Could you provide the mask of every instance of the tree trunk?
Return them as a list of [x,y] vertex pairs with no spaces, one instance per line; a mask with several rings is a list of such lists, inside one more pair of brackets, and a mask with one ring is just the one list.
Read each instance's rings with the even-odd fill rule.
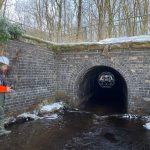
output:
[[79,36],[81,31],[81,18],[82,12],[81,14],[82,10],[82,0],[79,0],[78,5],[78,9],[77,22],[77,35],[76,36],[77,40],[79,40]]
[[57,30],[57,41],[60,42],[61,40],[61,27],[62,13],[62,0],[59,1],[59,2],[56,0],[56,1],[58,8],[58,19],[59,17],[58,22],[58,23],[57,27],[58,25]]
[[6,13],[7,4],[7,0],[2,1],[4,2],[4,6],[3,13],[3,17],[5,17]]
[[0,0],[0,11],[2,7],[5,0]]

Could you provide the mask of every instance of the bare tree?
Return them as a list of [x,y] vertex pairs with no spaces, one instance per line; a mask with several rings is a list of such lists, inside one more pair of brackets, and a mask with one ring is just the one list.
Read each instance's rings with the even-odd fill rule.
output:
[[[26,0],[26,4],[24,1],[16,0],[16,5],[21,8],[16,9],[16,15],[18,15],[19,21],[23,24],[31,25],[31,27],[35,29],[30,30],[29,34],[33,34],[38,36],[41,38],[45,38],[57,42],[81,41],[85,40],[86,41],[97,41],[109,37],[114,37],[127,35],[128,36],[144,34],[148,33],[148,12],[149,0]],[[1,9],[3,4],[3,15],[7,17],[8,12],[8,8],[6,9],[6,4],[10,0],[0,0],[0,7]]]
[[3,5],[5,0],[0,0],[0,9],[1,9]]
[[78,0],[78,6],[77,19],[77,39],[79,39],[79,35],[81,31],[81,21],[82,17],[81,19],[82,13],[82,0]]
[[6,0],[2,2],[5,4],[4,5],[3,12],[3,17],[5,17],[7,5],[7,0]]
[[62,2],[64,1],[60,0],[56,0],[56,2],[58,10],[57,9],[58,13],[58,19],[57,32],[57,39],[61,37],[60,33],[61,35],[61,27],[62,13]]

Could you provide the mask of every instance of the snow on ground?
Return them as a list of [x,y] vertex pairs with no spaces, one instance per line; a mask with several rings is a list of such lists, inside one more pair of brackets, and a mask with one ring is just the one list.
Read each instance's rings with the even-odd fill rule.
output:
[[28,112],[24,112],[26,113],[23,113],[17,116],[17,118],[30,118],[34,120],[36,120],[42,118],[36,115],[37,114],[32,114]]
[[125,114],[121,117],[123,118],[132,119],[137,119],[139,117],[137,115],[131,114]]
[[112,44],[119,43],[134,42],[139,42],[150,41],[150,35],[140,35],[142,36],[137,36],[127,37],[123,37],[113,38],[109,38],[102,40],[101,40],[97,43],[102,44]]
[[55,103],[43,106],[40,110],[40,112],[43,112],[41,113],[46,112],[52,112],[56,110],[60,110],[59,109],[64,107],[63,103],[61,102],[57,102]]
[[[17,116],[17,118],[29,118],[34,120],[41,119],[45,117],[49,119],[51,118],[52,119],[56,119],[57,118],[57,114],[47,115],[46,115],[43,117],[39,117],[36,111],[33,111],[33,113],[27,112],[25,112]],[[39,111],[42,113],[55,112],[53,111],[59,110],[59,109],[64,107],[63,103],[61,102],[57,102],[55,103],[54,103],[47,105],[41,107]]]
[[[54,111],[59,110],[59,109],[64,107],[64,106],[63,102],[58,102],[54,103],[51,104],[47,105],[46,105],[40,108],[39,107],[39,112],[36,110],[33,110],[32,114],[31,112],[25,112],[21,114],[16,117],[12,117],[8,118],[7,119],[5,122],[6,125],[13,124],[15,124],[17,122],[24,122],[24,118],[27,121],[32,120],[36,120],[45,118],[48,119],[57,119],[58,117],[59,116],[55,113],[54,112]],[[43,113],[42,117],[38,116],[38,113],[40,112]],[[50,115],[49,113],[48,115],[49,112],[54,113]]]
[[150,122],[148,123],[147,123],[144,125],[142,126],[144,127],[149,130],[150,130]]
[[150,122],[150,116],[144,116],[142,117],[146,122]]
[[54,113],[56,114],[49,115],[45,115],[44,118],[52,120],[50,119],[57,119],[58,118],[58,114]]

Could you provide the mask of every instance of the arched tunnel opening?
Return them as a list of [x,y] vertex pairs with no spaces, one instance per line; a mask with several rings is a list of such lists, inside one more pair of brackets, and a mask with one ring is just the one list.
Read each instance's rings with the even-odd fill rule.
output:
[[127,113],[127,85],[125,80],[121,74],[113,68],[105,66],[96,66],[92,68],[82,77],[79,84],[78,95],[78,96],[81,101],[80,107],[83,109],[94,111],[96,110],[105,113]]

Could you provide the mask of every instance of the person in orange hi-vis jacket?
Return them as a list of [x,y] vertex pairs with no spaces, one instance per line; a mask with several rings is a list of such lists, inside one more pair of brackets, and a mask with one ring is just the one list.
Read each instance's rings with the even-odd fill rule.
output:
[[10,86],[9,87],[5,79],[5,74],[7,73],[9,65],[9,60],[8,58],[4,56],[0,56],[0,136],[6,134],[8,134],[12,131],[7,131],[4,127],[4,119],[5,115],[4,111],[5,95],[6,92],[11,92],[13,91]]

